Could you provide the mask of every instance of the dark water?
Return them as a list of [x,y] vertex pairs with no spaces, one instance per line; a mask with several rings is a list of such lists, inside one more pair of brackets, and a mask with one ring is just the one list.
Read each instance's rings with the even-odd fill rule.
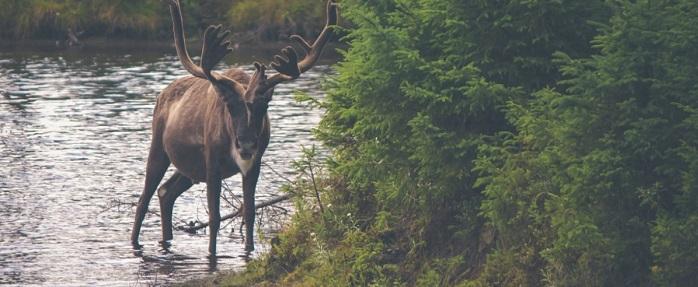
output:
[[[141,244],[145,245],[142,255],[134,254],[129,239],[134,210],[129,204],[136,201],[142,189],[145,164],[150,138],[150,120],[156,96],[168,83],[185,74],[175,56],[158,53],[149,55],[95,54],[36,54],[16,52],[0,52],[0,284],[31,286],[125,286],[161,284],[199,276],[220,270],[240,269],[249,260],[267,249],[264,238],[270,238],[280,225],[262,221],[256,253],[245,254],[237,221],[222,228],[218,241],[219,259],[213,263],[207,259],[208,236],[204,231],[194,235],[176,231],[169,252],[161,249],[157,242],[161,239],[159,217],[153,214],[147,216],[141,235]],[[299,157],[301,145],[312,146],[311,130],[319,120],[321,112],[293,102],[292,95],[297,90],[322,98],[319,84],[331,70],[326,66],[318,66],[298,80],[278,87],[269,110],[272,123],[272,140],[264,158],[264,165],[257,191],[257,201],[273,197],[285,181],[275,171],[289,177],[291,161]],[[175,206],[175,226],[185,222],[207,219],[204,184],[198,184],[180,197]],[[234,194],[241,195],[239,175],[226,181]],[[232,212],[234,207],[223,204],[222,214]],[[152,198],[151,209],[157,213],[157,198]]]

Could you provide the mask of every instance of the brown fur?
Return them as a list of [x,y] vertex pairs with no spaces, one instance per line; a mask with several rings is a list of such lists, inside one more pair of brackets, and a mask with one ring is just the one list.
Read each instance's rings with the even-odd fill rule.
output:
[[170,164],[178,170],[159,188],[158,195],[160,203],[163,240],[165,244],[172,239],[172,211],[176,198],[197,182],[206,182],[210,229],[209,252],[214,257],[216,252],[216,239],[220,224],[220,203],[221,181],[240,172],[243,176],[243,220],[246,227],[245,249],[254,250],[253,233],[255,210],[254,196],[262,158],[270,138],[270,123],[266,112],[275,85],[298,77],[315,63],[331,34],[329,26],[336,24],[336,4],[331,0],[327,3],[328,15],[328,25],[312,46],[299,37],[294,37],[306,50],[307,55],[299,62],[294,50],[287,46],[272,65],[279,73],[267,78],[266,66],[255,63],[256,71],[251,77],[239,69],[231,69],[219,74],[211,70],[230,51],[229,42],[223,42],[229,31],[220,32],[220,26],[211,26],[206,30],[200,66],[195,65],[187,54],[182,25],[181,10],[178,0],[169,0],[177,53],[185,69],[193,75],[176,80],[162,91],[158,98],[153,115],[152,140],[147,163],[145,185],[138,204],[131,239],[133,246],[139,248],[138,239],[142,223],[150,201]]

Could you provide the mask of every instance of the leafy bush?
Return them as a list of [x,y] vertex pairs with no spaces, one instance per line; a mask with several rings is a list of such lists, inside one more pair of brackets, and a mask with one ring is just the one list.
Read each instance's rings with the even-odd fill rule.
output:
[[275,249],[269,258],[288,256],[292,246],[303,248],[302,258],[282,272],[267,270],[285,283],[300,285],[408,286],[689,286],[696,281],[698,225],[698,38],[698,2],[693,0],[575,1],[344,0],[342,14],[357,26],[348,35],[351,46],[337,67],[338,75],[328,83],[329,93],[323,105],[327,112],[317,133],[332,151],[320,196],[332,209],[301,209],[289,232],[300,236],[281,240],[286,249]]
[[[694,1],[637,1],[621,3],[613,9],[617,12],[594,43],[601,50],[598,56],[576,59],[562,53],[556,56],[566,77],[559,83],[564,90],[542,90],[526,105],[510,105],[509,114],[518,134],[502,134],[499,147],[485,147],[490,155],[480,159],[479,167],[489,175],[481,179],[487,198],[482,209],[502,234],[501,250],[520,250],[530,246],[546,260],[540,263],[544,282],[551,285],[572,286],[649,286],[653,276],[659,283],[670,286],[689,284],[696,256],[688,248],[681,251],[675,248],[697,238],[688,231],[696,210],[695,194],[698,189],[692,185],[695,175],[695,109],[698,105],[694,81],[689,75],[696,75],[696,31],[693,27],[698,7]],[[518,253],[519,260],[526,258],[525,253]]]

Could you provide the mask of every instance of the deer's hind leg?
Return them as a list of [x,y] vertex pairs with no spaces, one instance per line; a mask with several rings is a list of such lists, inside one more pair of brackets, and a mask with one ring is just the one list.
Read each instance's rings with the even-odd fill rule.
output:
[[139,236],[143,221],[148,210],[149,203],[165,173],[170,164],[170,160],[162,146],[160,137],[154,136],[150,149],[146,169],[146,177],[143,191],[139,199],[137,206],[136,214],[131,236],[131,242],[134,248],[140,248],[139,240]]
[[163,242],[166,242],[173,239],[172,223],[173,207],[176,200],[180,195],[191,187],[193,183],[190,179],[183,175],[178,170],[158,189],[158,196],[160,204]]

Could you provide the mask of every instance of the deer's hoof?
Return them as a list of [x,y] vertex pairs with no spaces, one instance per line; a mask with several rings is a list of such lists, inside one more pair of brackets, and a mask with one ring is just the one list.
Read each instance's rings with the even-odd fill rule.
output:
[[134,250],[141,250],[143,247],[144,246],[138,243],[140,242],[136,241],[132,241],[131,244]]
[[159,241],[160,246],[165,249],[167,249],[172,246],[171,240],[162,240],[164,241]]

